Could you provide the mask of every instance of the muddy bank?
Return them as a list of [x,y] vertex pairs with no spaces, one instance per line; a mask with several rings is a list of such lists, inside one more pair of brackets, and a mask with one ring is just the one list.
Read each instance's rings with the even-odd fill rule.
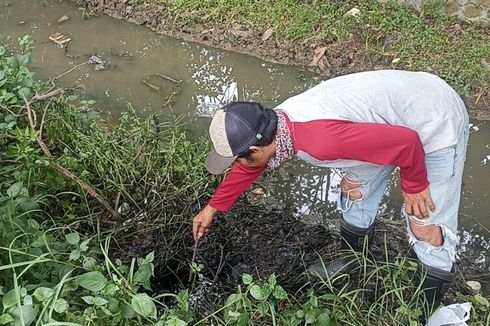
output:
[[[255,279],[264,281],[273,273],[281,285],[299,301],[307,301],[308,289],[321,287],[322,282],[307,273],[307,267],[321,259],[326,263],[340,255],[339,216],[332,216],[328,225],[303,223],[295,218],[291,212],[250,205],[243,197],[230,213],[220,214],[214,223],[211,232],[200,240],[195,260],[196,263],[202,266],[197,275],[189,276],[191,258],[194,250],[190,232],[185,232],[179,243],[169,247],[168,237],[163,230],[149,232],[144,224],[134,230],[132,241],[121,242],[117,255],[125,261],[130,261],[133,257],[142,256],[151,251],[155,251],[155,279],[151,287],[155,293],[176,292],[185,288],[190,289],[191,301],[200,303],[195,308],[204,315],[217,309],[224,298],[236,291],[237,285],[241,284],[243,273],[252,275]],[[375,234],[368,258],[380,263],[387,262],[394,264],[404,257],[416,258],[406,238],[404,222],[378,217],[375,226]],[[458,301],[454,294],[457,291],[466,294],[471,294],[463,275],[459,270],[451,289],[444,298],[446,305]],[[355,290],[363,276],[363,271],[353,271],[349,287]],[[412,278],[415,274],[415,259],[413,269],[406,271]],[[375,291],[373,283],[366,288]],[[405,295],[410,296],[411,290],[407,290]],[[134,241],[137,237],[142,241]]]
[[[146,26],[158,33],[187,41],[196,42],[209,46],[225,50],[247,54],[271,62],[290,65],[304,66],[318,74],[317,80],[326,79],[339,75],[360,71],[386,69],[393,69],[392,58],[374,53],[366,54],[363,49],[365,45],[360,33],[351,35],[350,39],[346,42],[338,43],[326,39],[321,42],[295,39],[289,40],[274,37],[261,30],[251,30],[243,26],[237,25],[227,29],[205,17],[199,21],[190,23],[176,17],[172,14],[167,6],[143,3],[137,5],[130,1],[112,0],[73,0],[77,4],[86,8],[93,14],[102,13],[118,19],[122,19],[137,24]],[[488,88],[475,94],[470,94],[465,100],[471,116],[478,119],[490,120]],[[392,35],[385,35],[380,32],[376,39],[381,44],[388,44]],[[400,64],[396,67],[403,69],[411,69]]]

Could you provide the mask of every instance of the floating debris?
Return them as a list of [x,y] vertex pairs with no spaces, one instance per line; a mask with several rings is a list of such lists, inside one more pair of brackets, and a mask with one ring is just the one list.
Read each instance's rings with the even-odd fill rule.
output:
[[93,55],[88,59],[90,60],[88,60],[90,64],[92,64],[103,65],[104,63],[104,62],[100,57]]
[[59,45],[64,46],[69,42],[71,41],[71,38],[67,36],[57,32],[49,36],[49,40]]
[[158,93],[162,92],[161,91],[161,87],[155,85],[151,83],[146,80],[142,80],[141,82],[146,85],[153,90]]
[[486,155],[488,156],[485,156],[481,162],[480,161],[481,165],[485,165],[489,163],[490,161],[490,155]]
[[98,71],[104,70],[106,69],[105,66],[104,61],[99,57],[95,55],[93,55],[89,58],[88,62],[93,65],[95,65],[95,70]]
[[70,18],[69,16],[65,15],[64,15],[57,20],[58,23],[62,23],[69,20]]

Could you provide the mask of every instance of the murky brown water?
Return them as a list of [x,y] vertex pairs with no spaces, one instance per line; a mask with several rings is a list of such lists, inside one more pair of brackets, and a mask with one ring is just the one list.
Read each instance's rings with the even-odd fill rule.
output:
[[[51,0],[0,0],[0,37],[11,36],[15,38],[29,33],[36,42],[33,69],[40,79],[53,78],[96,55],[104,61],[105,70],[97,71],[94,65],[88,64],[81,66],[59,80],[59,84],[66,87],[81,86],[86,97],[95,99],[103,107],[117,116],[130,102],[138,112],[173,112],[177,114],[185,114],[196,132],[205,133],[213,108],[231,100],[255,100],[273,106],[286,98],[315,84],[312,74],[298,68],[270,64],[251,57],[212,49],[158,35],[143,27],[101,16],[82,19],[82,11],[71,3]],[[459,254],[462,262],[468,261],[477,265],[482,273],[490,273],[490,202],[488,186],[490,179],[490,122],[473,121],[464,180],[460,225],[461,244]],[[338,187],[339,179],[334,172],[313,168],[298,162],[294,162],[274,172],[268,196],[259,200],[272,201],[276,206],[295,208],[298,214],[314,220],[334,213],[336,194],[330,190]],[[390,183],[389,192],[382,207],[382,212],[396,217],[401,203],[397,180]],[[174,84],[154,74],[162,74],[182,81],[182,92],[176,97],[171,109],[162,105],[173,90]],[[47,38],[56,31],[72,38],[67,49],[60,48]],[[70,20],[60,23],[56,21],[64,15],[70,16]],[[144,84],[142,79],[159,88],[160,92]]]

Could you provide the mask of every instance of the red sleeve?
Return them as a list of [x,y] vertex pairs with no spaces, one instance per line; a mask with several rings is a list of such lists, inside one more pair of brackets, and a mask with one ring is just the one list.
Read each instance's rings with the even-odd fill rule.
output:
[[223,181],[217,188],[209,204],[211,206],[219,211],[229,211],[233,205],[240,196],[260,175],[268,166],[254,167],[250,167],[237,163],[235,163],[232,168]]
[[425,163],[425,153],[418,134],[413,130],[405,127],[372,123],[354,123],[349,121],[329,120],[317,120],[306,122],[294,122],[292,127],[294,131],[295,148],[305,152],[319,160],[335,160],[342,159],[362,161],[383,165],[395,165],[400,168],[401,186],[406,193],[417,193],[426,189],[429,185]]

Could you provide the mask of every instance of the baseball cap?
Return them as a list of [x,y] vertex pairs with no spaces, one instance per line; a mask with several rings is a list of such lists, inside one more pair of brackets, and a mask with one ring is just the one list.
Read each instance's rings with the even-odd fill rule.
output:
[[260,104],[255,102],[232,102],[215,112],[209,128],[209,133],[214,149],[209,152],[205,162],[206,169],[212,174],[221,174],[234,162],[238,155],[246,150],[251,146],[255,144],[263,137],[263,133],[267,123],[267,116],[265,112],[265,108]]

